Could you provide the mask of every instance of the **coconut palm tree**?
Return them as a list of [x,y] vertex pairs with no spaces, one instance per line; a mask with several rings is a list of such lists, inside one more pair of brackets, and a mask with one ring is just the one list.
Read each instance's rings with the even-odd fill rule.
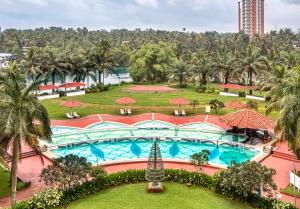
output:
[[9,66],[7,71],[0,75],[0,146],[6,150],[11,150],[12,154],[11,173],[11,191],[12,197],[11,202],[11,206],[14,207],[16,203],[17,174],[18,168],[18,162],[20,158],[23,143],[27,144],[34,149],[40,151],[38,138],[42,138],[46,140],[51,140],[51,133],[50,123],[46,109],[39,101],[39,100],[32,95],[32,91],[37,89],[41,81],[32,83],[29,87],[26,87],[26,81],[25,77],[17,67],[15,62]]
[[191,63],[191,67],[192,81],[195,81],[199,83],[200,88],[205,87],[208,81],[208,77],[210,74],[212,70],[213,65],[212,62],[212,58],[209,56],[203,51],[198,51],[192,55],[192,58],[190,62]]
[[[99,44],[96,45],[92,51],[91,51],[89,56],[90,58],[91,63],[93,63],[95,67],[98,71],[98,79],[99,83],[102,82],[104,84],[105,75],[104,75],[106,71],[111,69],[114,63],[113,58],[110,41],[105,40],[101,40]],[[101,74],[103,74],[103,77],[101,82],[101,80]]]
[[41,69],[40,68],[40,59],[38,49],[34,47],[32,47],[28,49],[28,50],[21,61],[21,68],[25,70],[30,75],[33,82],[37,79],[39,78],[42,73]]
[[283,141],[287,141],[290,146],[292,147],[299,159],[300,157],[300,99],[299,101],[300,93],[300,66],[286,72],[281,82],[278,82],[274,87],[270,89],[269,94],[271,95],[271,99],[268,105],[267,109],[267,113],[269,113],[273,110],[279,110],[279,116],[276,122],[275,131],[278,137]]
[[[248,77],[248,85],[251,86],[253,85],[253,75],[257,75],[259,71],[260,71],[266,68],[268,61],[266,58],[266,57],[260,55],[260,49],[256,47],[252,44],[250,43],[246,51],[244,58],[240,59],[240,64],[243,71],[246,70]],[[249,93],[251,95],[252,95],[252,91],[250,88]]]
[[178,81],[179,83],[179,87],[182,87],[184,81],[187,81],[190,74],[189,68],[190,69],[189,65],[185,62],[181,60],[178,60],[173,66],[169,74],[169,80],[172,81]]

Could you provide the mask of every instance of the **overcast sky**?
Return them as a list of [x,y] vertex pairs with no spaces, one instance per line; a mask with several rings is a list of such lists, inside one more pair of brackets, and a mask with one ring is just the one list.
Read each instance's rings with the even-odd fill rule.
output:
[[[171,30],[180,30],[184,27],[189,31],[199,31],[215,30],[219,32],[237,32],[237,0],[0,0],[0,25],[3,28],[30,28],[56,26],[69,27],[86,27],[90,29],[115,29],[126,28],[131,29],[140,28],[144,29],[147,28]],[[288,27],[297,30],[300,26],[300,0],[265,0],[265,17],[266,31]]]

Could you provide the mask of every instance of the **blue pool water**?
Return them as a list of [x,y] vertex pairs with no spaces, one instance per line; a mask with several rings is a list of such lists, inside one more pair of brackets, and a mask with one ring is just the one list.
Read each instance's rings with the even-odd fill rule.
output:
[[[133,140],[128,139],[123,141],[111,142],[99,142],[92,144],[82,144],[78,146],[59,148],[52,151],[57,155],[62,156],[72,154],[87,158],[93,164],[104,161],[134,159],[147,158],[148,156],[153,142],[147,139]],[[205,149],[210,151],[209,161],[212,163],[216,163],[225,165],[229,165],[233,161],[241,163],[251,159],[258,154],[258,151],[251,149],[246,149],[235,147],[231,147],[227,145],[222,145],[217,148],[216,145],[209,143],[182,142],[168,141],[160,141],[159,144],[163,158],[189,160],[191,155]]]
[[[233,161],[241,163],[251,159],[260,152],[253,149],[246,149],[229,146],[235,143],[240,143],[244,141],[246,137],[228,134],[224,129],[209,123],[193,123],[177,126],[166,122],[154,120],[150,120],[134,124],[130,126],[125,124],[113,122],[102,122],[94,124],[82,129],[70,127],[52,127],[53,134],[52,143],[48,145],[53,147],[52,152],[58,156],[63,156],[69,154],[75,154],[86,158],[93,164],[105,161],[118,160],[125,160],[147,158],[149,154],[153,141],[151,139],[156,138],[161,139],[159,143],[163,158],[189,160],[191,155],[205,149],[210,151],[209,159],[211,163],[216,163],[225,165],[229,165]],[[217,149],[216,144],[220,145]],[[201,143],[194,141],[203,141]]]

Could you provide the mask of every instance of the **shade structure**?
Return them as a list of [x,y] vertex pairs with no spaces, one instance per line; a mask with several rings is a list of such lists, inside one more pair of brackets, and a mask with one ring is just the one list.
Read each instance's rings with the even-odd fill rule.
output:
[[184,105],[189,105],[191,102],[189,100],[182,98],[178,98],[180,97],[170,100],[170,104],[181,106]]
[[67,83],[59,86],[62,88],[72,88],[85,86],[86,84],[79,82],[75,82],[71,83]]
[[237,100],[232,100],[234,101],[227,102],[225,105],[227,108],[236,109],[243,109],[247,107],[245,104]]
[[274,129],[275,123],[271,120],[257,111],[248,109],[244,109],[242,110],[228,114],[220,118],[220,121],[227,124],[228,126],[235,127],[244,128],[255,129],[259,129],[270,130]]
[[81,106],[81,103],[77,101],[73,100],[68,100],[70,101],[65,101],[61,103],[62,106],[72,108]]
[[256,86],[246,86],[235,84],[222,84],[221,87],[224,88],[238,90],[253,90],[257,88]]
[[118,99],[117,98],[116,103],[124,105],[127,105],[136,103],[136,100],[132,99],[134,98],[127,97],[123,97]]
[[43,85],[39,87],[39,90],[41,91],[52,90],[60,88],[59,87],[55,85]]

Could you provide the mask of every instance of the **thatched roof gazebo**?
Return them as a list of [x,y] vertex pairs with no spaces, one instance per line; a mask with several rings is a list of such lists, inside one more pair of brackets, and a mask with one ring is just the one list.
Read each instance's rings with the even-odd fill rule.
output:
[[247,107],[245,104],[237,100],[235,100],[225,103],[225,107],[233,109],[243,109]]

